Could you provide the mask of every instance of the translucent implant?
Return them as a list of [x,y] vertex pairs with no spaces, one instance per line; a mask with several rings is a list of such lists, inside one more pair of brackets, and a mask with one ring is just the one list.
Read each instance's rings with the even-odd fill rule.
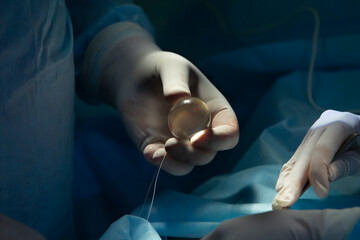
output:
[[195,133],[201,130],[205,129],[209,127],[211,117],[210,112],[207,106],[201,99],[194,97],[190,97],[181,100],[174,105],[171,109],[168,116],[168,122],[169,128],[171,132],[175,137],[183,139],[188,139]]

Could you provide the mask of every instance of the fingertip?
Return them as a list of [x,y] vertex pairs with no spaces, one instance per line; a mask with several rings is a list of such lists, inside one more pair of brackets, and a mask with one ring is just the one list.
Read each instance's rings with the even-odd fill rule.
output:
[[281,210],[281,208],[275,198],[274,197],[272,204],[272,210]]
[[191,144],[196,147],[206,149],[218,151],[231,149],[235,147],[239,140],[239,133],[234,126],[226,125],[222,125],[211,129],[207,129],[200,131],[192,136],[190,139]]
[[160,166],[161,162],[163,162],[162,167],[163,170],[172,175],[177,176],[181,176],[185,175],[189,173],[193,170],[194,167],[195,166],[187,162],[184,162],[178,161],[172,157],[171,152],[175,151],[180,147],[179,142],[181,144],[178,139],[174,138],[169,138],[166,142],[164,147],[164,144],[155,151],[151,157],[149,161],[153,164],[157,166]]
[[164,159],[165,157],[166,159],[166,150],[164,148],[160,148],[156,150],[153,155],[151,159],[151,162],[157,166],[159,166]]
[[185,141],[175,138],[171,138],[167,140],[165,144],[165,149],[166,151],[174,160],[177,159],[178,155],[183,153],[184,152],[188,152],[186,151],[187,147],[187,143]]
[[314,180],[310,180],[312,186],[316,194],[319,198],[326,198],[328,196],[329,192],[329,183],[328,181],[324,181],[326,182],[316,179]]
[[327,197],[329,193],[328,189],[315,190],[315,187],[314,190],[317,196],[321,199],[323,199]]
[[165,144],[165,149],[172,148],[176,146],[179,142],[180,141],[176,138],[171,138],[167,140]]
[[291,207],[296,201],[297,200],[296,193],[292,189],[286,188],[282,188],[277,194],[274,198],[273,203],[272,202],[273,209],[287,209]]
[[232,146],[230,147],[234,147],[238,142],[240,134],[239,125],[236,115],[231,106],[228,106],[228,107],[221,110],[217,113],[215,115],[212,120],[212,130],[214,135],[220,137],[226,138],[227,140],[231,140]]
[[276,197],[275,197],[272,203],[272,209],[275,210],[280,210],[287,209],[291,208],[289,206],[285,206],[286,204],[285,205],[280,201],[277,200]]
[[276,196],[273,200],[272,205],[272,210],[278,210],[289,209],[289,207],[286,207],[282,206],[280,202],[276,199]]
[[329,168],[329,181],[332,182],[338,179],[339,173],[338,169],[332,164],[331,164]]
[[218,138],[223,140],[226,141],[226,148],[229,149],[230,149],[236,146],[239,140],[239,129],[237,126],[229,125],[222,125],[215,127],[212,129],[213,135],[217,136]]
[[210,131],[208,130],[202,130],[198,132],[193,135],[190,139],[190,143],[195,146],[196,145],[200,145],[200,146],[205,143],[202,142],[206,141],[206,138],[210,136]]
[[328,196],[329,188],[329,178],[328,170],[327,166],[324,171],[324,167],[321,168],[317,167],[312,167],[315,165],[312,165],[311,169],[310,167],[309,180],[316,194],[319,198],[324,198]]
[[182,176],[188,174],[195,167],[190,164],[186,163],[177,162],[168,154],[163,146],[158,146],[155,144],[149,144],[144,150],[143,154],[146,160],[153,164],[154,165],[159,167],[162,162],[162,169],[172,175],[177,176]]
[[163,146],[160,146],[164,144],[150,144],[148,145],[147,145],[143,151],[143,155],[146,160],[150,162],[153,162],[153,159],[152,161],[155,152]]

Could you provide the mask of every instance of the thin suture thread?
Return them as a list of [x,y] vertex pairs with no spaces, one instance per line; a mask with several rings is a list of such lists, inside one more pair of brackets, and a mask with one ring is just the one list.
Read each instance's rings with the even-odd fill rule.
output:
[[146,204],[146,202],[148,198],[150,191],[156,176],[156,172],[153,176],[153,177],[147,190],[147,192],[144,200],[142,206],[142,208],[141,208],[139,216],[142,216],[143,211]]
[[[313,107],[317,110],[321,112],[322,112],[328,109],[322,107],[315,102],[313,95],[313,76],[316,57],[317,53],[318,45],[319,34],[320,22],[320,17],[316,9],[312,8],[313,7],[309,7],[304,10],[306,10],[312,13],[314,17],[315,23],[313,35],[312,47],[311,58],[308,72],[307,83],[307,94],[308,100]],[[360,109],[344,109],[341,111],[346,111],[354,113],[360,113]]]
[[167,155],[168,154],[165,154],[160,164],[156,174],[154,185],[152,197],[148,213],[147,220],[148,221],[150,217],[152,208],[154,202],[155,196],[157,185],[159,174],[161,170],[161,168]]
[[150,217],[154,201],[156,192],[157,185],[158,179],[161,169],[162,166],[164,162],[167,155],[168,154],[165,154],[161,161],[159,166],[156,172],[153,177],[146,194],[144,202],[140,211],[140,215],[141,217],[147,200],[152,186],[154,182],[153,194],[152,192],[152,197],[149,208],[148,213],[146,219],[148,221]]

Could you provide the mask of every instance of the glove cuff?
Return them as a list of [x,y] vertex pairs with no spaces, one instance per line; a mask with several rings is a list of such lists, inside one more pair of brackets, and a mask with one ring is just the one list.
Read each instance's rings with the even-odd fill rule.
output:
[[102,66],[103,61],[106,57],[118,43],[129,37],[136,36],[140,36],[147,37],[153,42],[151,35],[137,24],[132,22],[120,22],[108,26],[98,33],[91,42],[86,50],[83,65],[81,71],[81,76],[79,85],[81,93],[88,102],[93,104],[100,103],[99,88],[99,82]]

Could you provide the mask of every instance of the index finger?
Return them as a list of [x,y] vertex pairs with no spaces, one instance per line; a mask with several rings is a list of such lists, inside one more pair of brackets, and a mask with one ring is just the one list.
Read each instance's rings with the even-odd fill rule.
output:
[[289,166],[282,169],[282,170],[286,171],[285,174],[280,174],[281,179],[277,187],[278,194],[275,197],[273,203],[273,209],[278,209],[289,208],[297,201],[301,194],[303,188],[308,180],[308,173],[310,162],[312,149],[320,137],[323,133],[324,129],[319,129],[315,130],[309,130],[298,148],[290,160]]
[[314,189],[314,190],[319,197],[323,198],[327,196],[329,188],[329,183],[328,168],[330,164],[333,160],[337,152],[341,152],[342,151],[341,147],[348,137],[346,134],[346,130],[341,122],[336,122],[328,126],[318,141],[315,145],[312,153],[309,174],[309,180]]

